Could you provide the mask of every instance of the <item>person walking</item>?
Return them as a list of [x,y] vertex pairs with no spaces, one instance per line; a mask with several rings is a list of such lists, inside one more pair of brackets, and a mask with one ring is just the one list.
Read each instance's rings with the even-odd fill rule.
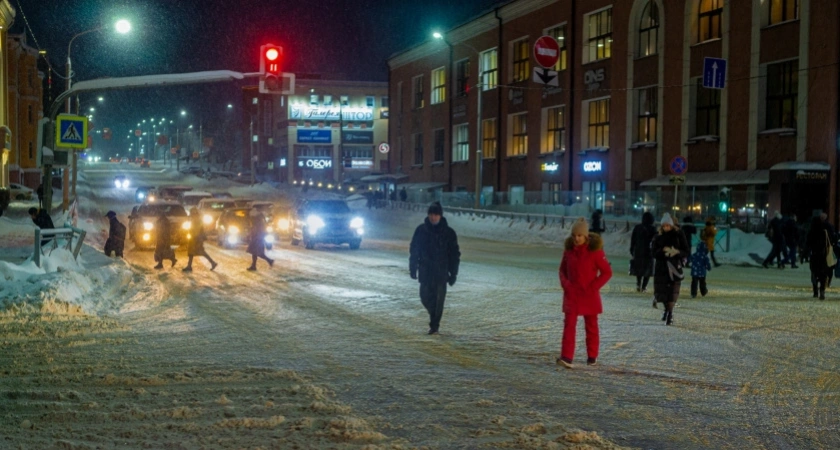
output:
[[266,256],[265,249],[265,239],[267,231],[265,216],[256,209],[250,210],[251,228],[247,250],[252,256],[252,264],[246,269],[249,271],[257,271],[257,258],[262,258],[268,263],[270,267],[273,267],[274,260]]
[[833,241],[824,221],[818,215],[812,218],[811,226],[806,238],[806,246],[810,253],[809,267],[811,272],[811,280],[813,291],[813,297],[821,300],[825,300],[825,291],[828,286],[828,277],[831,269],[829,253],[833,254],[832,249]]
[[668,325],[673,324],[673,309],[679,297],[681,282],[684,276],[682,268],[684,259],[688,253],[688,246],[685,236],[667,212],[663,214],[658,234],[654,237],[652,248],[655,261],[654,274],[654,302],[652,306],[656,307],[656,303],[663,303],[665,309],[662,319]]
[[576,330],[579,316],[583,316],[584,320],[586,337],[587,365],[595,365],[599,354],[599,340],[598,317],[603,311],[600,289],[608,282],[612,275],[612,270],[603,249],[603,242],[599,234],[587,230],[585,218],[579,218],[572,227],[570,236],[564,241],[564,253],[558,270],[560,282],[563,292],[563,302],[564,324],[560,356],[556,362],[567,368],[572,368],[575,350]]
[[[29,216],[35,225],[42,230],[51,229],[55,229],[53,222],[51,218],[45,209],[38,209],[31,207],[28,211]],[[50,237],[42,238],[41,243],[41,247],[53,239],[51,235]]]
[[154,259],[158,263],[153,267],[158,270],[163,268],[163,261],[167,259],[171,261],[171,267],[174,267],[177,261],[174,251],[171,246],[171,225],[164,212],[161,212],[159,217],[154,226],[156,233],[156,243],[154,255]]
[[36,191],[39,203],[39,209],[41,209],[45,206],[43,206],[44,188],[43,181],[42,181],[37,188]]
[[196,207],[192,207],[189,212],[190,214],[190,237],[187,243],[187,247],[188,261],[186,266],[182,271],[187,272],[191,272],[193,259],[197,256],[203,256],[211,265],[211,272],[216,268],[217,264],[207,253],[204,247],[204,243],[207,237],[203,227],[202,221],[200,218],[200,214]]
[[105,216],[109,221],[109,234],[104,246],[104,253],[110,257],[113,251],[114,257],[123,258],[124,246],[126,234],[126,227],[117,218],[117,214],[113,211],[108,211]]
[[657,231],[654,225],[655,218],[651,212],[644,212],[642,218],[642,222],[634,227],[631,237],[630,249],[631,261],[630,274],[636,276],[636,292],[645,292],[650,278],[653,274],[653,267],[654,261],[651,249],[652,238],[656,235]]
[[399,192],[399,197],[401,202],[406,202],[407,200],[407,192],[405,187],[402,187]]
[[424,222],[415,229],[410,245],[409,265],[410,277],[419,281],[421,302],[429,314],[429,327],[428,334],[433,335],[438,334],[443,312],[447,289],[447,283],[451,288],[455,283],[458,275],[461,255],[455,231],[449,226],[440,203],[434,202],[429,207]]
[[707,272],[712,269],[710,260],[708,256],[708,251],[705,243],[699,241],[695,253],[689,258],[691,261],[691,283],[690,290],[691,298],[696,298],[699,289],[700,294],[704,297],[707,295],[708,291],[706,282]]
[[603,217],[603,213],[600,209],[596,209],[591,216],[591,222],[589,230],[591,232],[600,234],[606,231],[605,223]]
[[765,235],[772,244],[772,249],[761,265],[765,268],[769,268],[769,264],[770,264],[777,260],[777,267],[781,269],[784,268],[786,244],[782,228],[783,221],[783,217],[779,211],[775,211],[773,219],[768,224]]
[[701,240],[705,242],[708,250],[710,258],[715,268],[721,265],[716,261],[715,254],[715,250],[717,230],[715,224],[715,219],[712,217],[708,217],[700,236]]
[[794,269],[798,268],[797,263],[797,249],[799,245],[799,229],[796,214],[793,214],[789,217],[784,219],[781,227],[786,247],[784,254],[785,254],[785,261],[789,263],[791,268]]

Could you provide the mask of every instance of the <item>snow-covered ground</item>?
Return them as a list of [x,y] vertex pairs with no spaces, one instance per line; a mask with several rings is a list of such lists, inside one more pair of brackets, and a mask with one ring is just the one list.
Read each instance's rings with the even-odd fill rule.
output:
[[[554,366],[560,330],[556,268],[570,223],[515,220],[444,211],[462,241],[463,264],[458,284],[450,289],[441,337],[424,336],[424,315],[413,283],[407,276],[407,239],[425,216],[425,207],[366,209],[362,200],[352,203],[367,220],[367,238],[358,252],[328,247],[308,251],[285,244],[269,253],[279,263],[252,273],[243,271],[250,261],[241,249],[206,248],[221,265],[212,273],[201,259],[192,275],[179,272],[186,256],[179,250],[177,267],[154,272],[150,253],[126,249],[125,261],[101,254],[107,228],[104,213],[113,208],[125,224],[135,191],[107,188],[113,174],[107,165],[90,169],[81,177],[77,225],[87,231],[87,245],[76,261],[66,250],[53,250],[38,269],[31,260],[33,227],[25,211],[29,204],[17,204],[0,219],[0,338],[0,402],[3,406],[0,447],[21,448],[617,448],[618,444],[649,448],[827,448],[837,443],[836,319],[840,318],[836,301],[816,302],[810,298],[807,270],[760,270],[749,253],[764,255],[771,249],[764,237],[733,232],[730,251],[716,253],[724,268],[711,271],[709,298],[688,299],[686,284],[675,327],[663,327],[647,296],[634,293],[634,280],[626,276],[629,233],[605,233],[604,240],[616,274],[604,291],[606,313],[602,316],[602,367],[565,371]],[[181,175],[155,171],[137,171],[136,176],[212,190],[289,205],[300,192],[290,187],[248,186]]]

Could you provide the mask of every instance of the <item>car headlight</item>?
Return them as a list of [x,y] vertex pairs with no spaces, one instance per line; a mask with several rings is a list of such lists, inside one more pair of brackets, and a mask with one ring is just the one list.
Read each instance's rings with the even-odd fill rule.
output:
[[290,222],[287,218],[283,218],[278,220],[278,228],[283,231],[288,231],[290,227]]
[[154,224],[151,222],[144,222],[143,225],[143,229],[149,231],[153,229]]
[[239,239],[237,235],[228,235],[226,239],[227,243],[233,245],[237,244],[238,240]]
[[238,227],[234,225],[232,225],[228,227],[228,232],[231,234],[238,234],[240,231]]
[[202,220],[205,225],[209,225],[212,224],[213,220],[213,218],[211,215],[207,214],[205,214],[202,218]]
[[269,233],[273,233],[273,227],[269,226],[266,228],[266,232]]
[[115,180],[115,186],[116,188],[120,188],[121,186],[121,181],[119,180]]
[[319,229],[325,226],[323,219],[316,215],[311,215],[306,218],[306,223],[311,232],[315,233]]
[[184,230],[190,230],[191,228],[191,222],[189,221],[187,221],[182,223],[181,228]]
[[144,233],[142,237],[143,241],[148,241],[152,238],[151,237],[150,233]]
[[265,243],[272,244],[274,243],[274,236],[272,235],[266,235],[264,239]]
[[128,188],[130,184],[130,181],[127,179],[126,178],[123,182],[123,188]]
[[350,227],[353,228],[361,228],[364,226],[364,222],[362,218],[358,217],[354,217],[350,222]]
[[145,198],[145,194],[141,192],[137,194],[137,196],[140,200],[141,199]]
[[154,202],[156,199],[154,195],[150,195],[148,199],[149,201],[150,202]]

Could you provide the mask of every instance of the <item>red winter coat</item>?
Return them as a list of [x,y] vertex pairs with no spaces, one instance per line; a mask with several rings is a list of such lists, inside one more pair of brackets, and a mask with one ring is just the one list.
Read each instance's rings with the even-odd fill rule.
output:
[[565,242],[565,249],[559,269],[560,284],[564,291],[563,300],[563,312],[567,314],[584,315],[591,315],[603,313],[602,299],[599,292],[612,276],[612,270],[603,250],[603,243],[600,236],[594,233],[589,233],[589,245],[574,246],[574,237],[567,238]]

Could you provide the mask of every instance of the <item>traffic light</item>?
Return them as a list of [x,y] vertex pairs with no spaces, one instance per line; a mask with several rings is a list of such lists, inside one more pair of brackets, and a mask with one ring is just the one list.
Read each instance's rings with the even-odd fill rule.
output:
[[729,209],[729,194],[730,188],[722,188],[719,193],[719,211],[722,213],[728,213]]
[[283,85],[282,80],[283,76],[281,67],[283,54],[283,47],[272,44],[266,44],[261,46],[260,51],[260,70],[261,76],[259,90],[262,93],[281,93]]

